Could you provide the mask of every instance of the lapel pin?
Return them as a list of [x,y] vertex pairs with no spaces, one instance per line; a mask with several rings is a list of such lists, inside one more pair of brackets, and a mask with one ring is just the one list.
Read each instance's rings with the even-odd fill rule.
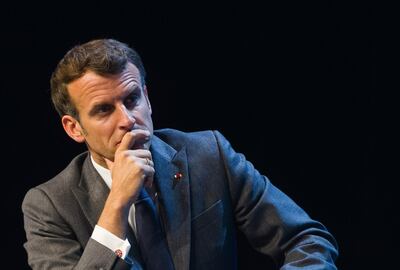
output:
[[177,173],[173,175],[174,181],[173,179],[173,184],[172,186],[174,190],[178,182],[181,182],[179,181],[183,178],[183,174],[181,173]]
[[174,180],[178,180],[176,181],[182,180],[180,179],[184,176],[183,175],[182,173],[178,173],[174,174],[173,178],[174,176]]

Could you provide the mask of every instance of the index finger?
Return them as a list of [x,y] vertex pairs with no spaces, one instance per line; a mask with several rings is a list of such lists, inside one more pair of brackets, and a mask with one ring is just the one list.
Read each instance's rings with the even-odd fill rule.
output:
[[136,130],[132,130],[128,132],[124,135],[118,148],[117,151],[122,151],[131,149],[131,148],[138,139],[144,139],[149,137],[150,136],[149,131],[145,130],[137,129]]

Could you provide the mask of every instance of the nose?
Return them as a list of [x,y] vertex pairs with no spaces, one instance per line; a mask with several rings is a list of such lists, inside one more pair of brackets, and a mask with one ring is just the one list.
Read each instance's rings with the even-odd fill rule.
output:
[[136,121],[132,113],[123,105],[120,106],[119,105],[117,110],[118,116],[118,124],[120,129],[127,130],[132,130],[133,126],[135,125]]

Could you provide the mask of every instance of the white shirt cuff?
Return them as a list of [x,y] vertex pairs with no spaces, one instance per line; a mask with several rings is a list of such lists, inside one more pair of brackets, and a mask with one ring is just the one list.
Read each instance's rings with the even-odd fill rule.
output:
[[120,238],[111,233],[105,229],[97,225],[96,225],[92,234],[91,238],[110,249],[111,250],[118,256],[122,259],[126,259],[125,258],[129,252],[131,246],[128,240],[128,239],[123,240]]

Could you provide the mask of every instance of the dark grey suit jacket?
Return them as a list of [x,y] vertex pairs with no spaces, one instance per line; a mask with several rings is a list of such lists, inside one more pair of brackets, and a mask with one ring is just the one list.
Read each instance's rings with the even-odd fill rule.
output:
[[[261,175],[243,155],[234,152],[228,141],[219,133],[210,131],[190,133],[185,133],[170,129],[155,131],[152,143],[151,150],[155,166],[155,180],[159,188],[162,210],[165,216],[164,226],[169,249],[176,269],[237,269],[236,230],[240,230],[254,249],[272,258],[283,269],[336,269],[334,262],[337,256],[337,248],[335,240],[322,224],[313,220],[289,198],[276,188],[265,176]],[[104,206],[109,190],[93,166],[87,153],[83,153],[72,160],[68,167],[51,180],[32,189],[27,193],[22,206],[27,238],[25,245],[30,266],[35,269],[140,269],[135,260],[133,266],[120,259],[110,250],[90,238],[91,234]],[[138,257],[134,236],[131,231],[128,238],[133,245],[129,254],[131,258]],[[183,177],[177,181],[173,176],[177,173],[182,173]],[[142,192],[140,196],[147,196]]]

